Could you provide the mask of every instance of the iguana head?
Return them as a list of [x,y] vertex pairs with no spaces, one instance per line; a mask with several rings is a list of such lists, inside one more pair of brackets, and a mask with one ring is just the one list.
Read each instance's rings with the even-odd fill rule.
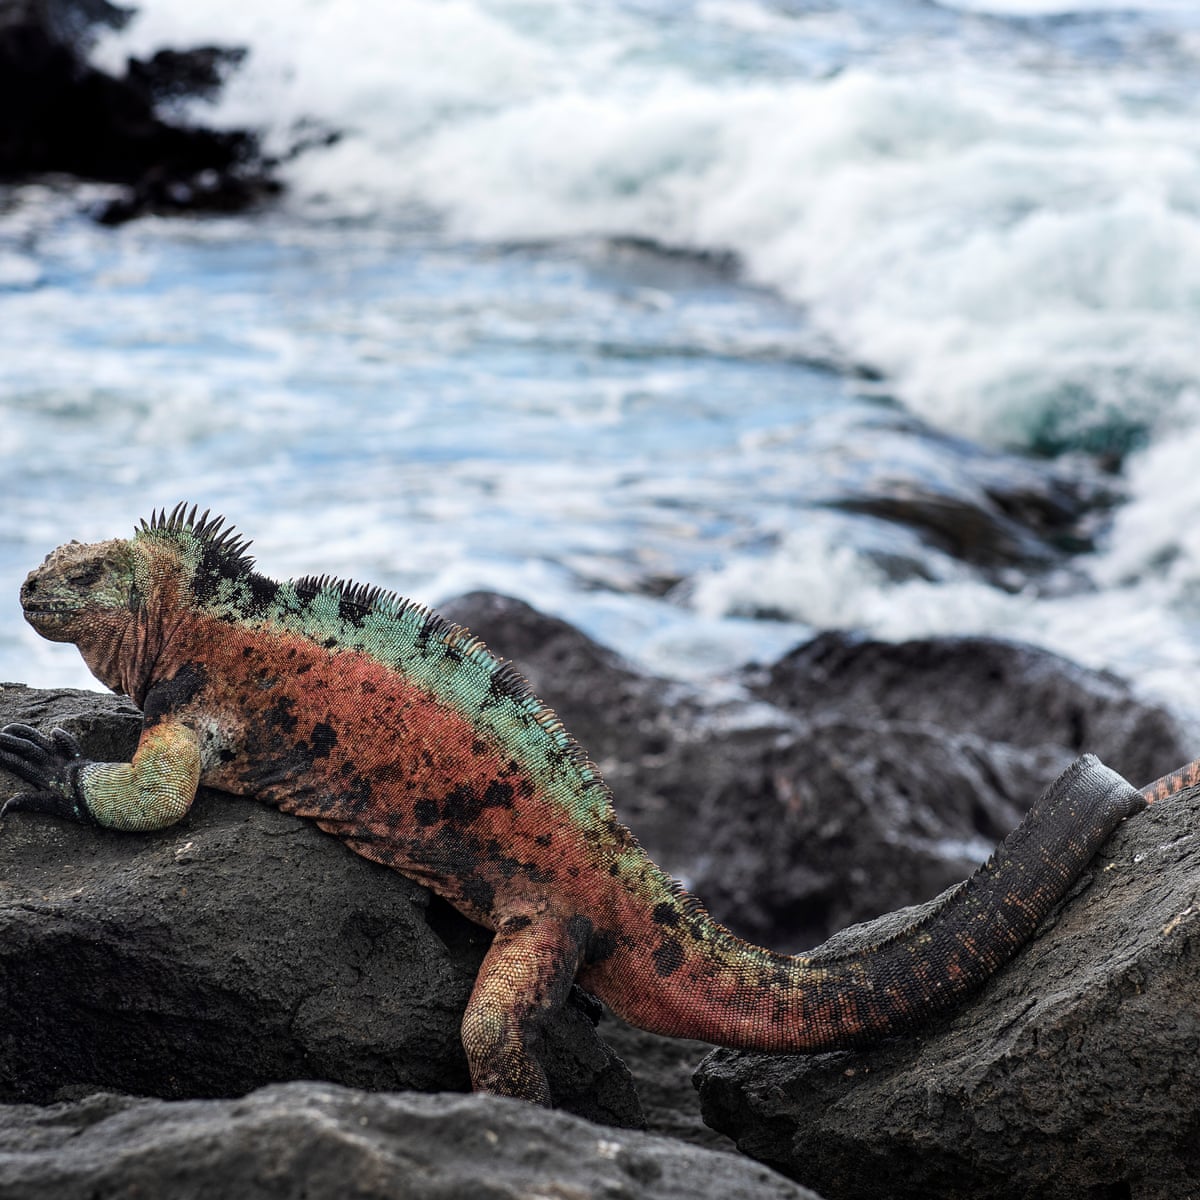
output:
[[128,622],[137,606],[135,554],[129,541],[115,539],[92,544],[71,541],[51,552],[40,566],[30,572],[20,592],[20,600],[26,620],[44,637],[53,641],[76,642]]
[[243,576],[250,570],[245,541],[225,527],[222,520],[179,505],[170,513],[160,512],[140,524],[131,539],[116,539],[90,544],[71,542],[57,548],[27,578],[19,595],[26,620],[47,640],[75,643],[93,674],[111,688],[136,696],[144,689],[179,617],[221,587],[222,582]]

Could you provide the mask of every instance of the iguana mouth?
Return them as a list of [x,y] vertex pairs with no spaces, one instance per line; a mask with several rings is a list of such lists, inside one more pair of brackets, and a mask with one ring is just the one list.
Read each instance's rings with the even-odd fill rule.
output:
[[68,604],[62,603],[44,603],[37,604],[22,604],[23,613],[27,616],[69,615],[73,610]]

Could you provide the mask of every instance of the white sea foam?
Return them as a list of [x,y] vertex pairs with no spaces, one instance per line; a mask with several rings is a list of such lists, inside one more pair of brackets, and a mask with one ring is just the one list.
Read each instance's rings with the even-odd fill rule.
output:
[[[370,442],[394,446],[395,423],[411,421],[421,461],[355,459],[348,481],[304,440],[325,419],[294,381],[364,389],[429,360],[456,362],[493,338],[535,347],[562,296],[491,303],[474,263],[444,289],[362,303],[331,290],[293,325],[288,297],[172,289],[167,304],[138,290],[159,259],[153,228],[116,237],[94,271],[120,345],[56,285],[22,294],[21,318],[62,334],[51,360],[36,337],[5,341],[7,371],[44,389],[27,403],[78,411],[113,404],[87,465],[96,479],[152,494],[165,466],[181,489],[219,491],[231,511],[243,495],[277,574],[310,570],[319,537],[323,567],[414,588],[426,600],[478,583],[517,591],[670,670],[716,667],[814,626],[857,626],[887,637],[956,631],[1024,636],[1127,674],[1193,708],[1200,584],[1200,352],[1200,143],[1194,35],[1180,34],[1158,59],[1090,58],[1023,28],[1005,43],[1004,24],[973,22],[981,43],[871,37],[852,12],[711,0],[678,17],[652,4],[596,5],[560,0],[398,0],[383,7],[363,0],[143,1],[138,19],[98,47],[101,60],[214,41],[252,48],[207,120],[263,128],[276,148],[291,144],[304,120],[343,136],[288,165],[292,205],[304,216],[354,218],[361,240],[343,252],[369,257],[364,233],[432,218],[452,239],[499,243],[621,236],[737,256],[747,276],[793,300],[845,355],[885,371],[885,386],[938,427],[1017,447],[1128,443],[1143,426],[1148,445],[1128,462],[1129,501],[1084,569],[1096,588],[1063,600],[999,591],[950,561],[924,556],[924,579],[888,569],[888,548],[826,516],[786,514],[786,462],[757,515],[771,546],[713,541],[700,491],[727,497],[762,460],[732,461],[727,442],[706,462],[698,438],[677,470],[647,437],[628,480],[611,456],[598,467],[579,449],[625,431],[637,406],[659,406],[671,431],[702,402],[660,363],[634,385],[614,370],[581,386],[514,368],[502,421],[489,408],[497,381],[449,373],[433,377],[429,393],[387,417],[360,409]],[[675,605],[578,586],[630,572],[629,546],[694,578]],[[576,451],[556,467],[494,465],[515,446],[536,444],[551,413]],[[252,455],[285,456],[303,446],[311,490],[257,500],[277,480]],[[94,237],[66,225],[51,254],[73,271],[92,271]],[[0,261],[0,286],[30,287],[46,262],[15,248]],[[455,418],[460,443],[485,428],[493,446],[460,445],[453,473],[439,466],[445,447],[427,430]],[[120,504],[101,501],[67,537],[110,532]],[[1058,13],[1054,0],[960,0],[988,11]],[[235,431],[244,420],[272,433],[265,451],[247,451]],[[597,307],[577,319],[593,336],[614,314]],[[371,531],[403,527],[411,538],[401,551]],[[31,468],[50,480],[56,467],[33,447]],[[732,414],[737,398],[711,392],[707,402]],[[691,539],[714,548],[692,560],[679,549]],[[1121,7],[1189,12],[1164,0]],[[188,323],[193,309],[212,323],[197,334]],[[768,612],[786,621],[742,621],[740,614]]]
[[[805,305],[815,322],[851,356],[882,369],[908,404],[940,425],[989,441],[1020,446],[1125,438],[1129,428],[1174,421],[1179,392],[1200,385],[1193,335],[1200,316],[1200,128],[1196,104],[1158,77],[1163,68],[1057,61],[1030,71],[1017,59],[911,62],[864,54],[864,63],[823,81],[746,73],[732,48],[725,63],[701,62],[673,25],[617,7],[473,0],[376,6],[361,0],[310,0],[305,6],[148,0],[130,32],[106,44],[103,55],[219,38],[254,49],[216,110],[220,119],[264,126],[283,139],[305,117],[345,134],[336,145],[302,155],[289,170],[300,199],[359,216],[432,211],[459,237],[498,241],[632,235],[690,249],[735,252],[748,275]],[[717,5],[699,15],[724,30],[734,9],[744,28],[788,22],[794,42],[810,33],[808,21],[756,5]]]

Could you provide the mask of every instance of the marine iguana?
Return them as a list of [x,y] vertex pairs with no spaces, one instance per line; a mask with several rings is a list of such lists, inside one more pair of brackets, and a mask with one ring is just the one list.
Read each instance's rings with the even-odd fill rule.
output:
[[634,1025],[659,1033],[772,1052],[813,1052],[859,1045],[924,1023],[948,1009],[1014,955],[1119,822],[1147,804],[1200,781],[1200,760],[1139,791],[1090,755],[1078,760],[1045,793],[986,863],[926,918],[879,945],[853,952],[784,956],[744,942],[719,925],[693,897],[653,863],[613,811],[610,794],[597,769],[521,676],[463,628],[392,592],[322,576],[277,583],[257,573],[244,539],[219,518],[182,505],[142,521],[131,538],[61,546],[27,577],[20,594],[25,617],[46,639],[75,643],[97,679],[132,698],[145,714],[139,745],[130,764],[89,761],[69,734],[10,724],[0,735],[0,764],[31,785],[5,802],[0,817],[23,808],[130,832],[163,828],[185,816],[200,784],[257,798],[314,821],[358,853],[422,882],[494,934],[463,1017],[462,1036],[474,1088],[549,1104],[547,1080],[533,1049],[540,1025],[565,999],[574,980]]

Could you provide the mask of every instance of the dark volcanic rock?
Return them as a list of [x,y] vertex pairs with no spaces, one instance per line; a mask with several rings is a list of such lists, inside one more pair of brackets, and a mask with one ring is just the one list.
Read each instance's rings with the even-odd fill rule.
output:
[[[790,1058],[715,1052],[698,1075],[705,1118],[750,1153],[834,1200],[952,1197],[1004,1200],[1037,1196],[1074,1200],[1114,1197],[1166,1200],[1194,1194],[1200,1169],[1200,793],[1193,789],[1130,819],[1114,835],[1075,890],[1026,948],[960,1012],[922,1035],[893,1039],[870,1051]],[[830,948],[874,942],[908,918],[897,914],[833,938]]]
[[889,644],[834,630],[819,635],[768,667],[754,672],[748,681],[756,695],[797,715],[818,720],[833,710],[863,721],[914,723],[1018,747],[1054,747],[1070,757],[1093,751],[1113,768],[1141,785],[1186,760],[1177,723],[1162,709],[1136,701],[1128,685],[1109,673],[1089,670],[1052,653],[1029,645],[982,637],[930,638]]
[[211,93],[219,84],[222,70],[236,62],[242,51],[209,47],[183,52],[163,51],[147,63],[132,63],[125,77],[114,78],[87,63],[87,29],[97,21],[118,25],[130,14],[98,0],[0,0],[0,181],[57,173],[126,185],[125,193],[98,213],[101,220],[115,222],[146,212],[237,211],[278,190],[254,134],[244,130],[215,131],[168,121],[155,110],[159,98]]
[[297,1083],[266,1088],[240,1100],[166,1102],[105,1095],[48,1109],[0,1107],[0,1193],[8,1200],[109,1200],[137,1196],[192,1200],[273,1200],[302,1196],[309,1200],[512,1200],[605,1198],[615,1200],[817,1200],[812,1193],[745,1159],[628,1131],[597,1128],[577,1118],[494,1097],[366,1094],[323,1084]]
[[694,887],[718,917],[744,935],[788,953],[807,949],[848,924],[933,895],[968,875],[1018,822],[1033,798],[1071,759],[1053,748],[1025,751],[940,729],[833,717],[770,747],[736,781],[712,790],[700,819],[707,834],[707,852],[693,864]]
[[[43,1103],[89,1090],[110,1089],[167,1097],[230,1096],[283,1079],[320,1078],[366,1088],[464,1089],[469,1086],[458,1025],[489,936],[417,884],[356,856],[311,824],[249,801],[203,791],[188,818],[170,829],[147,835],[120,834],[26,813],[12,813],[0,828],[0,1012],[0,1100]],[[628,1073],[598,1039],[583,1005],[571,1004],[548,1033],[544,1056],[557,1104],[600,1121],[637,1126],[642,1118]],[[0,691],[0,725],[15,720],[61,725],[81,737],[86,753],[108,759],[128,759],[139,723],[126,701],[87,692],[43,693],[7,684]],[[0,795],[19,790],[9,776],[0,776]]]

